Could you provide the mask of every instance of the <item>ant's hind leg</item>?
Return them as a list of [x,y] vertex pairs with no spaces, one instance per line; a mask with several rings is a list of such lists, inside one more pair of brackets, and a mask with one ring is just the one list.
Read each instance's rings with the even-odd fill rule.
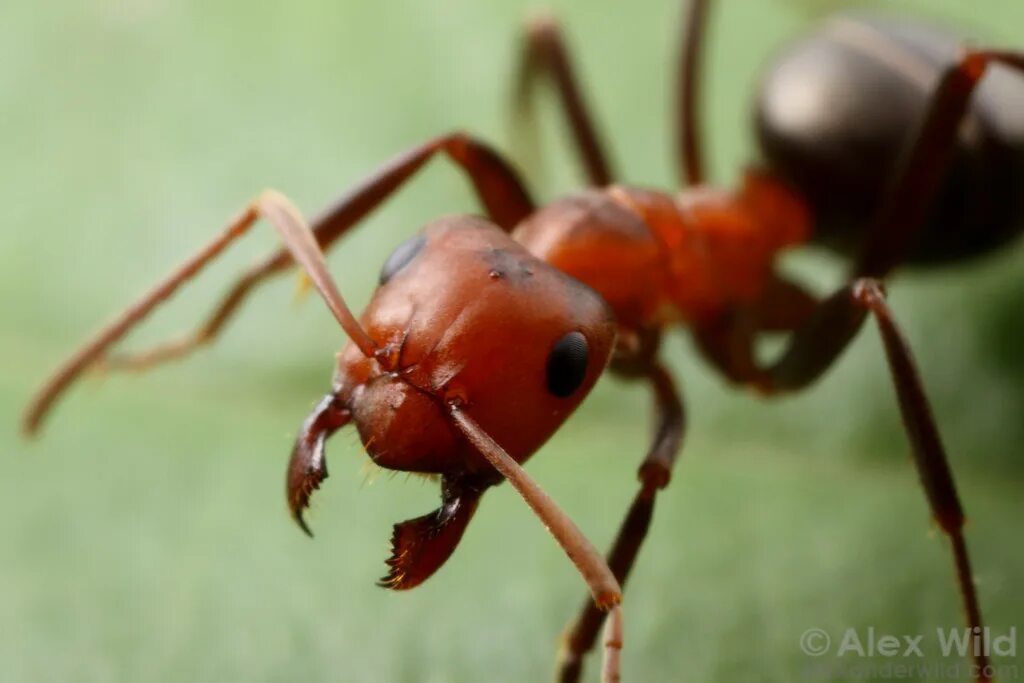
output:
[[552,16],[545,14],[533,18],[527,23],[524,48],[520,59],[515,88],[513,109],[517,132],[533,136],[532,97],[536,83],[542,78],[549,78],[557,94],[578,154],[589,183],[597,188],[612,184],[614,175],[573,69],[559,24]]
[[[624,585],[648,531],[652,517],[656,493],[668,484],[673,466],[681,446],[685,423],[683,406],[671,376],[662,366],[655,364],[647,374],[654,392],[657,415],[657,425],[654,439],[649,451],[638,471],[641,486],[621,526],[608,557],[608,564],[618,581]],[[567,630],[558,666],[557,679],[560,683],[574,683],[580,679],[583,657],[594,645],[605,616],[588,597],[578,615]]]
[[957,62],[942,72],[915,131],[902,151],[900,159],[870,227],[860,253],[850,276],[883,278],[905,258],[924,225],[927,214],[948,168],[958,140],[957,133],[970,106],[971,97],[990,65],[999,64],[1024,73],[1024,53],[1003,51],[965,49]]
[[[868,315],[874,316],[882,339],[904,426],[921,483],[934,520],[950,540],[958,586],[968,626],[975,633],[982,633],[982,617],[963,531],[965,518],[947,456],[920,376],[908,345],[897,325],[882,288],[877,281],[865,278],[854,281],[823,302],[802,327],[793,333],[787,348],[778,362],[764,370],[757,382],[766,393],[794,391],[804,388],[822,376],[834,363],[856,335]],[[988,656],[979,650],[974,657],[976,681],[989,681]]]

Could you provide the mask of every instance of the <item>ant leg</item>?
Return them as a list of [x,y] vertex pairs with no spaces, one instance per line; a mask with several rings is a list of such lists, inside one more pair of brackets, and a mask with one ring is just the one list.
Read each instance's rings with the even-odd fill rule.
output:
[[[648,375],[653,390],[658,418],[654,439],[649,451],[638,471],[641,486],[625,517],[608,557],[608,564],[620,584],[624,585],[649,528],[657,492],[669,483],[672,468],[680,449],[685,426],[684,408],[671,376],[662,365],[654,364]],[[558,664],[557,680],[561,683],[574,683],[580,679],[583,656],[593,647],[605,616],[591,600],[586,600],[577,617],[568,630]]]
[[755,338],[762,332],[793,332],[801,328],[818,311],[820,304],[817,298],[802,287],[777,275],[769,283],[759,299],[748,306],[730,311],[709,322],[702,324],[693,330],[696,344],[703,357],[730,381],[742,385],[757,384],[761,371],[754,350]]
[[590,589],[594,605],[609,616],[605,634],[605,653],[602,679],[603,683],[616,683],[619,679],[619,653],[622,647],[621,586],[612,571],[596,549],[572,521],[511,456],[456,404],[452,403],[448,409],[456,425],[470,442],[517,491],[549,530],[581,574]]
[[700,141],[700,85],[702,74],[702,60],[705,41],[709,0],[690,0],[683,21],[682,40],[679,49],[676,89],[677,95],[676,105],[678,110],[677,150],[680,176],[687,185],[699,185],[705,181],[704,159]]
[[941,74],[916,130],[904,147],[894,175],[881,202],[850,276],[883,278],[902,261],[922,228],[926,214],[945,174],[957,143],[960,125],[970,105],[971,96],[990,65],[999,64],[1024,72],[1024,53],[1015,52],[965,49],[957,63],[947,67]]
[[260,217],[264,217],[278,230],[287,252],[298,261],[317,288],[341,326],[366,356],[375,356],[380,351],[353,315],[331,279],[318,244],[299,213],[287,198],[271,189],[262,193],[225,227],[222,232],[179,266],[85,343],[50,376],[31,400],[23,416],[22,427],[27,436],[36,433],[55,402],[83,371],[102,357],[106,350],[146,318],[152,310],[172,296],[181,286],[189,281],[220,255],[229,245],[248,232]]
[[[493,148],[462,133],[454,133],[431,140],[400,155],[383,165],[313,221],[312,228],[319,244],[325,250],[384,201],[437,153],[444,152],[468,175],[481,202],[492,220],[509,232],[520,220],[533,211],[532,200],[513,168]],[[101,358],[104,369],[144,370],[154,365],[186,356],[197,348],[213,341],[252,290],[268,278],[289,268],[294,263],[288,252],[282,248],[248,269],[238,278],[214,310],[197,329],[179,338],[138,351]]]
[[[824,374],[854,337],[869,314],[875,318],[884,346],[904,425],[920,480],[934,519],[951,542],[958,585],[969,629],[974,633],[982,633],[982,619],[963,531],[965,518],[956,489],[955,483],[933,414],[908,344],[897,326],[881,285],[876,280],[864,278],[851,283],[823,302],[815,313],[791,338],[788,348],[777,362],[764,370],[757,384],[768,393],[798,390],[809,385]],[[978,648],[974,656],[977,680],[988,681],[988,656]]]
[[550,15],[541,15],[529,21],[526,28],[525,47],[519,65],[514,98],[516,115],[521,122],[527,123],[532,114],[531,99],[533,88],[539,78],[546,76],[550,78],[559,97],[572,136],[589,182],[595,186],[602,187],[613,183],[613,173],[574,73],[558,22]]

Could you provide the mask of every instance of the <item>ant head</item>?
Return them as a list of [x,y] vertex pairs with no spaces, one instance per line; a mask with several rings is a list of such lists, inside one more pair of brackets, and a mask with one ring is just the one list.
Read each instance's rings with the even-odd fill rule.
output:
[[335,392],[348,407],[370,456],[382,467],[411,471],[438,473],[491,469],[451,423],[446,409],[449,402],[461,404],[517,461],[525,460],[554,432],[590,390],[608,361],[616,332],[610,313],[601,299],[587,287],[529,254],[503,231],[481,218],[458,216],[439,219],[399,246],[383,265],[378,288],[360,321],[382,351],[368,358],[352,343],[340,354]]
[[[609,361],[617,328],[606,303],[589,288],[530,254],[507,234],[484,219],[455,215],[434,222],[395,249],[382,268],[379,286],[359,321],[376,350],[369,354],[356,338],[339,355],[333,390],[306,423],[293,456],[289,479],[289,501],[297,518],[323,476],[313,471],[323,463],[323,439],[340,425],[353,421],[369,455],[378,465],[390,469],[443,475],[445,505],[435,514],[396,526],[390,587],[408,588],[429,576],[451,553],[481,491],[501,479],[470,443],[449,414],[449,406],[458,405],[517,461],[524,461],[551,436],[588,393]],[[421,550],[428,541],[445,547]]]

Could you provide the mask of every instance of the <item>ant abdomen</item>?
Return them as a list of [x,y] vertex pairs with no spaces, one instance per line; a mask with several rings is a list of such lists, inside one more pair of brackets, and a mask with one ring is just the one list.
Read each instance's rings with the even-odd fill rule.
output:
[[[815,217],[815,240],[846,255],[858,253],[906,146],[913,137],[944,67],[954,65],[963,42],[950,32],[916,21],[845,14],[828,22],[821,28],[788,46],[766,72],[755,106],[757,132],[768,166],[804,194]],[[1008,242],[1024,228],[1024,82],[1008,68],[994,65],[974,93],[948,170],[927,213],[926,222],[907,255],[906,263],[938,264],[986,253]]]

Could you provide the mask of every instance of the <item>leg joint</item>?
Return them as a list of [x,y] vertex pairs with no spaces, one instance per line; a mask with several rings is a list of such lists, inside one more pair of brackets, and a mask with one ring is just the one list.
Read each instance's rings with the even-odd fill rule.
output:
[[659,461],[653,460],[648,460],[641,465],[638,471],[638,478],[642,485],[644,493],[649,493],[652,498],[656,490],[660,490],[666,488],[670,481],[671,477],[671,472],[668,466]]

